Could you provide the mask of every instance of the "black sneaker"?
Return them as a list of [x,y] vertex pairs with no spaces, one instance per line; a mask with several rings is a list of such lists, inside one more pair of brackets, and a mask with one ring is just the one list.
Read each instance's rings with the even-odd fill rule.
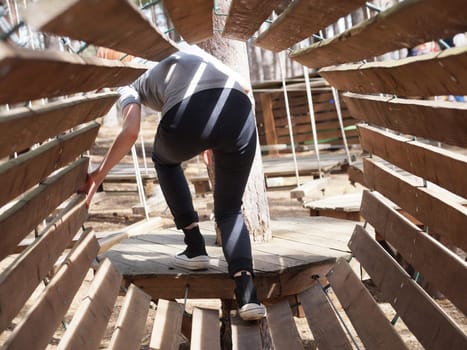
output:
[[187,248],[183,251],[175,255],[174,265],[188,269],[193,270],[198,270],[207,269],[209,266],[209,259],[208,255],[206,251],[204,238],[201,234],[198,226],[196,226],[190,230],[183,229],[185,234],[184,241],[187,245]]
[[240,317],[244,320],[258,320],[266,316],[266,310],[265,306],[261,304],[257,297],[256,289],[253,283],[253,277],[246,272],[242,272],[240,276],[234,277],[235,285],[236,283],[235,293]]

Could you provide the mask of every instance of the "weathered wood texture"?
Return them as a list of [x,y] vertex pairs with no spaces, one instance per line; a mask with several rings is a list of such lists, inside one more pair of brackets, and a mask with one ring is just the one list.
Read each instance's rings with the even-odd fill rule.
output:
[[81,185],[84,184],[88,168],[88,159],[84,158],[77,161],[72,165],[62,170],[42,183],[36,188],[29,193],[13,206],[0,215],[0,232],[2,232],[0,254],[0,260],[8,255],[13,253],[18,243],[55,209],[62,202],[71,195],[76,192]]
[[267,320],[273,343],[275,349],[284,349],[295,350],[304,349],[303,345],[294,320],[291,308],[287,300],[283,300],[267,307]]
[[344,100],[354,118],[403,133],[438,141],[462,147],[467,147],[467,104],[441,101],[400,99],[399,98],[362,95],[351,93],[344,93]]
[[52,0],[39,2],[29,6],[26,16],[28,23],[40,31],[68,37],[93,44],[110,48],[154,61],[160,61],[177,51],[176,44],[163,35],[139,10],[130,0],[110,0],[104,1],[82,0]]
[[309,37],[335,22],[341,17],[346,15],[361,6],[365,5],[365,0],[348,0],[343,2],[338,0],[295,0],[279,16],[271,25],[268,29],[261,33],[255,41],[254,44],[262,48],[278,52],[288,48],[300,41]]
[[232,333],[232,350],[244,350],[242,349],[260,350],[263,348],[262,345],[259,325],[257,322],[253,322],[243,321],[237,314],[232,312],[230,316]]
[[105,331],[107,323],[110,318],[116,299],[118,295],[121,281],[121,277],[107,258],[101,264],[92,282],[86,297],[83,299],[70,324],[59,344],[58,349],[63,350],[94,349],[98,348]]
[[92,122],[86,126],[64,136],[58,136],[58,138],[40,147],[4,164],[0,165],[0,180],[4,187],[0,195],[0,205],[4,204],[22,193],[39,182],[45,179],[52,171],[56,170],[77,158],[81,154],[90,148],[96,138],[99,127],[97,123]]
[[45,291],[29,310],[25,318],[16,326],[14,331],[8,340],[4,345],[5,349],[14,350],[30,349],[32,344],[39,349],[45,348],[49,342],[59,324],[63,319],[65,314],[90,267],[91,263],[95,258],[98,247],[97,242],[93,233],[90,230],[88,233],[70,254],[61,266],[56,274],[48,285]]
[[192,328],[190,350],[221,350],[220,329],[219,310],[203,309],[196,307],[193,310]]
[[108,93],[92,94],[88,95],[72,97],[62,101],[51,102],[45,105],[34,105],[30,107],[18,108],[10,112],[0,113],[0,130],[8,130],[8,133],[2,133],[2,138],[0,138],[0,157],[11,155],[15,152],[19,152],[24,150],[36,143],[42,142],[80,124],[85,123],[102,116],[106,114],[118,97],[118,93]]
[[343,308],[351,320],[353,325],[367,349],[407,349],[407,348],[400,336],[391,324],[382,310],[375,301],[369,292],[349,265],[344,259],[339,259],[335,266],[327,275],[327,277]]
[[467,162],[467,157],[460,154],[452,152],[416,141],[411,140],[370,126],[359,125],[360,140],[363,149],[382,158],[411,173],[437,184],[442,187],[467,199]]
[[386,93],[401,96],[434,96],[450,94],[463,95],[467,92],[467,47],[450,48],[438,53],[406,58],[396,61],[389,61],[347,65],[335,67],[324,68],[320,70],[320,74],[339,90],[350,91],[358,93]]
[[467,345],[467,337],[455,322],[441,308],[403,269],[361,226],[357,225],[354,234],[349,242],[349,246],[356,257],[371,277],[373,282],[377,285],[383,295],[392,305],[407,326],[413,333],[424,347],[428,349],[464,349]]
[[181,330],[183,314],[183,309],[181,305],[176,302],[160,299],[158,302],[158,306],[152,332],[149,348],[151,350],[178,350],[181,339]]
[[193,44],[209,39],[213,34],[213,0],[192,0],[188,1],[184,0],[164,0],[163,3],[167,11],[170,18],[174,25],[176,30],[188,43]]
[[416,271],[420,272],[424,279],[432,284],[448,298],[463,312],[467,315],[467,300],[465,297],[465,291],[456,284],[452,282],[456,280],[463,281],[467,281],[467,264],[458,256],[429,235],[422,231],[416,226],[403,216],[385,204],[380,197],[365,191],[363,197],[361,212],[362,216],[371,224],[382,238],[391,244]]
[[147,70],[146,66],[139,64],[105,60],[92,57],[85,57],[58,51],[37,51],[9,46],[8,44],[0,43],[0,68],[2,72],[2,83],[0,87],[0,103],[14,103],[47,97],[53,97],[108,87],[125,85],[133,81]]
[[432,232],[440,235],[456,246],[467,251],[467,238],[465,234],[465,227],[467,227],[467,208],[460,203],[457,203],[447,196],[431,190],[422,186],[422,181],[416,182],[399,174],[386,166],[370,159],[364,159],[364,170],[365,182],[368,187],[377,191],[396,203],[410,214],[428,226]]
[[244,41],[248,40],[259,28],[266,19],[270,16],[272,12],[279,4],[282,0],[232,0],[230,7],[229,12],[223,32],[223,36],[232,39]]
[[300,294],[299,297],[301,304],[303,308],[310,328],[313,334],[315,340],[320,350],[346,349],[351,350],[352,348],[346,334],[341,326],[337,317],[319,283],[315,283],[314,286]]
[[431,40],[451,37],[456,34],[467,31],[467,12],[464,0],[447,1],[443,0],[406,0],[338,35],[332,38],[324,40],[291,54],[291,58],[307,66],[315,68],[356,61],[376,56],[402,48],[411,48]]

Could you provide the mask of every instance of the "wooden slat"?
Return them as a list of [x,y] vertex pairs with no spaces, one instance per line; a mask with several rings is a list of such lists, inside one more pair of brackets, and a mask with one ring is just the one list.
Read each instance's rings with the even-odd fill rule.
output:
[[321,69],[320,73],[332,85],[338,89],[360,93],[386,93],[401,96],[434,96],[451,94],[456,95],[463,95],[467,93],[467,47],[446,49],[440,53],[436,53],[407,58],[399,60],[340,66]]
[[467,337],[456,324],[403,269],[361,226],[357,225],[349,245],[356,257],[371,277],[373,282],[377,285],[384,296],[391,304],[408,327],[426,349],[464,349],[467,345]]
[[316,283],[310,288],[300,294],[299,299],[303,308],[310,328],[320,350],[348,349],[351,350],[352,348],[346,335],[335,313],[334,312],[318,282]]
[[115,350],[138,350],[141,346],[141,341],[145,331],[145,326],[151,298],[139,288],[132,284],[129,288],[112,336],[108,349]]
[[191,340],[190,349],[193,350],[221,350],[220,331],[219,310],[206,309],[202,309],[195,307],[193,311]]
[[266,143],[269,144],[277,144],[277,137],[275,120],[274,115],[272,108],[272,103],[271,94],[260,94],[260,102],[262,109],[262,113],[264,128]]
[[369,159],[364,159],[364,171],[365,183],[368,188],[378,191],[429,227],[430,231],[440,235],[456,246],[467,251],[467,238],[465,234],[465,227],[467,227],[467,208],[446,198],[439,194],[431,191],[397,173],[386,166]]
[[395,135],[370,126],[359,125],[360,141],[363,149],[388,161],[405,170],[441,186],[467,199],[467,162],[467,157],[462,155],[416,141],[411,141],[407,138]]
[[309,47],[292,54],[293,59],[305,65],[315,68],[356,61],[376,56],[402,48],[412,48],[427,41],[451,37],[456,34],[467,31],[467,12],[464,0],[406,0],[342,33],[332,38],[324,40]]
[[176,302],[160,299],[158,304],[149,347],[150,350],[178,350],[181,339],[180,338],[183,313],[183,309],[181,305]]
[[13,318],[23,305],[40,282],[45,278],[55,262],[76,233],[77,233],[87,216],[87,210],[85,206],[84,196],[80,195],[75,198],[63,211],[44,231],[40,238],[29,248],[11,265],[0,275],[0,332],[7,328]]
[[354,118],[407,134],[430,139],[462,147],[467,147],[467,104],[441,101],[400,99],[399,98],[362,95],[347,92],[344,96],[344,100]]
[[241,350],[245,349],[252,350],[258,350],[262,349],[262,345],[259,324],[258,322],[251,322],[245,321],[240,318],[236,312],[232,312],[230,316],[231,323],[232,339],[232,350]]
[[365,0],[349,0],[345,1],[333,0],[294,0],[289,6],[271,25],[268,29],[261,33],[254,44],[262,48],[278,52],[288,48],[320,31],[322,29],[336,22],[339,18],[344,16],[361,6],[365,5]]
[[280,4],[281,0],[232,0],[223,33],[223,36],[232,39],[244,41],[248,40],[259,28],[262,24],[271,14],[274,9]]
[[3,185],[3,189],[0,193],[0,206],[24,192],[28,189],[47,177],[50,173],[56,170],[70,162],[90,148],[96,138],[99,127],[99,124],[92,122],[86,126],[64,136],[58,136],[58,138],[32,151],[22,155],[15,159],[0,165],[0,181]]
[[98,349],[100,343],[111,315],[119,290],[122,279],[121,275],[117,272],[109,260],[105,259],[101,264],[92,282],[86,297],[84,298],[76,312],[73,319],[58,346],[59,350],[68,349],[66,350]]
[[395,329],[390,323],[382,310],[375,301],[369,292],[358,277],[353,271],[345,259],[339,259],[335,266],[327,275],[327,277],[343,308],[349,317],[354,327],[367,349],[386,349],[390,350],[397,349],[407,349],[407,347]]
[[176,44],[166,37],[142,14],[132,1],[126,0],[108,0],[104,1],[82,0],[49,0],[32,4],[28,8],[26,15],[27,22],[40,31],[68,37],[97,45],[106,47],[155,61],[160,61],[177,51]]
[[45,105],[34,105],[28,108],[20,108],[4,113],[0,113],[0,129],[4,130],[8,130],[8,133],[3,133],[0,142],[0,157],[11,155],[15,152],[22,151],[36,143],[42,142],[80,124],[85,123],[102,116],[107,113],[119,95],[113,92],[103,93],[72,97],[68,99],[49,103]]
[[429,235],[423,232],[416,226],[403,216],[385,204],[378,195],[376,196],[367,191],[364,191],[361,209],[361,214],[375,229],[382,238],[387,241],[401,254],[405,261],[412,265],[416,271],[420,272],[424,279],[432,284],[436,289],[440,291],[448,298],[463,312],[467,315],[467,298],[465,298],[465,291],[452,281],[456,280],[467,281],[467,263]]
[[295,350],[304,349],[302,341],[298,332],[288,300],[284,300],[267,307],[267,320],[273,344],[275,350]]
[[170,18],[174,25],[176,30],[188,43],[193,44],[209,39],[213,34],[213,0],[192,0],[187,2],[186,0],[164,0],[163,4],[167,11]]
[[0,103],[16,103],[46,97],[53,97],[66,95],[79,92],[124,85],[130,83],[147,70],[146,66],[134,63],[126,63],[76,55],[57,51],[43,51],[24,49],[10,46],[0,41],[0,68],[2,72],[2,83],[0,87]]
[[28,194],[12,207],[0,215],[0,232],[2,232],[1,239],[0,260],[8,255],[13,253],[19,242],[29,233],[57,207],[61,203],[67,198],[78,190],[85,180],[88,168],[89,158],[82,158],[77,161],[68,167],[62,170],[42,183]]
[[31,348],[31,344],[34,344],[35,348],[40,349],[45,348],[49,343],[52,336],[57,327],[62,320],[74,297],[89,269],[92,261],[94,260],[97,252],[98,246],[93,232],[89,231],[86,235],[71,253],[48,285],[45,291],[28,312],[24,319],[16,326],[14,331],[7,343],[5,345],[5,349],[16,350],[22,350]]

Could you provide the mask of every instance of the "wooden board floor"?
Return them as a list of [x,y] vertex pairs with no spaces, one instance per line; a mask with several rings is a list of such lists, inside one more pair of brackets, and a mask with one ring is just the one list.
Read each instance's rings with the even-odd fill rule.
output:
[[[313,276],[323,277],[338,257],[351,257],[347,244],[355,226],[354,222],[324,217],[304,217],[302,218],[283,218],[271,221],[273,239],[269,242],[253,243],[254,265],[259,296],[263,299],[271,299],[299,293],[313,283]],[[208,253],[211,258],[211,267],[207,270],[194,272],[173,266],[173,256],[184,249],[183,232],[172,228],[141,234],[130,238],[115,246],[106,254],[123,275],[127,283],[133,282],[144,290],[154,298],[183,298],[188,290],[188,298],[232,298],[234,285],[227,272],[227,265],[220,247],[215,245],[215,230],[212,222],[202,222],[201,227],[206,240]]]

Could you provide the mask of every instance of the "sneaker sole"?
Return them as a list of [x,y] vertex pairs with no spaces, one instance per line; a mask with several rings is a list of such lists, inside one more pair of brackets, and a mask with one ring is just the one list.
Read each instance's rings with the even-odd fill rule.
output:
[[249,303],[251,304],[246,304],[242,306],[243,307],[239,309],[239,316],[244,320],[258,320],[264,318],[266,315],[266,309],[263,304],[259,305],[254,303]]
[[196,260],[187,261],[187,260],[176,256],[174,259],[174,264],[175,266],[185,268],[191,270],[201,270],[208,269],[209,265],[209,257],[197,257]]

